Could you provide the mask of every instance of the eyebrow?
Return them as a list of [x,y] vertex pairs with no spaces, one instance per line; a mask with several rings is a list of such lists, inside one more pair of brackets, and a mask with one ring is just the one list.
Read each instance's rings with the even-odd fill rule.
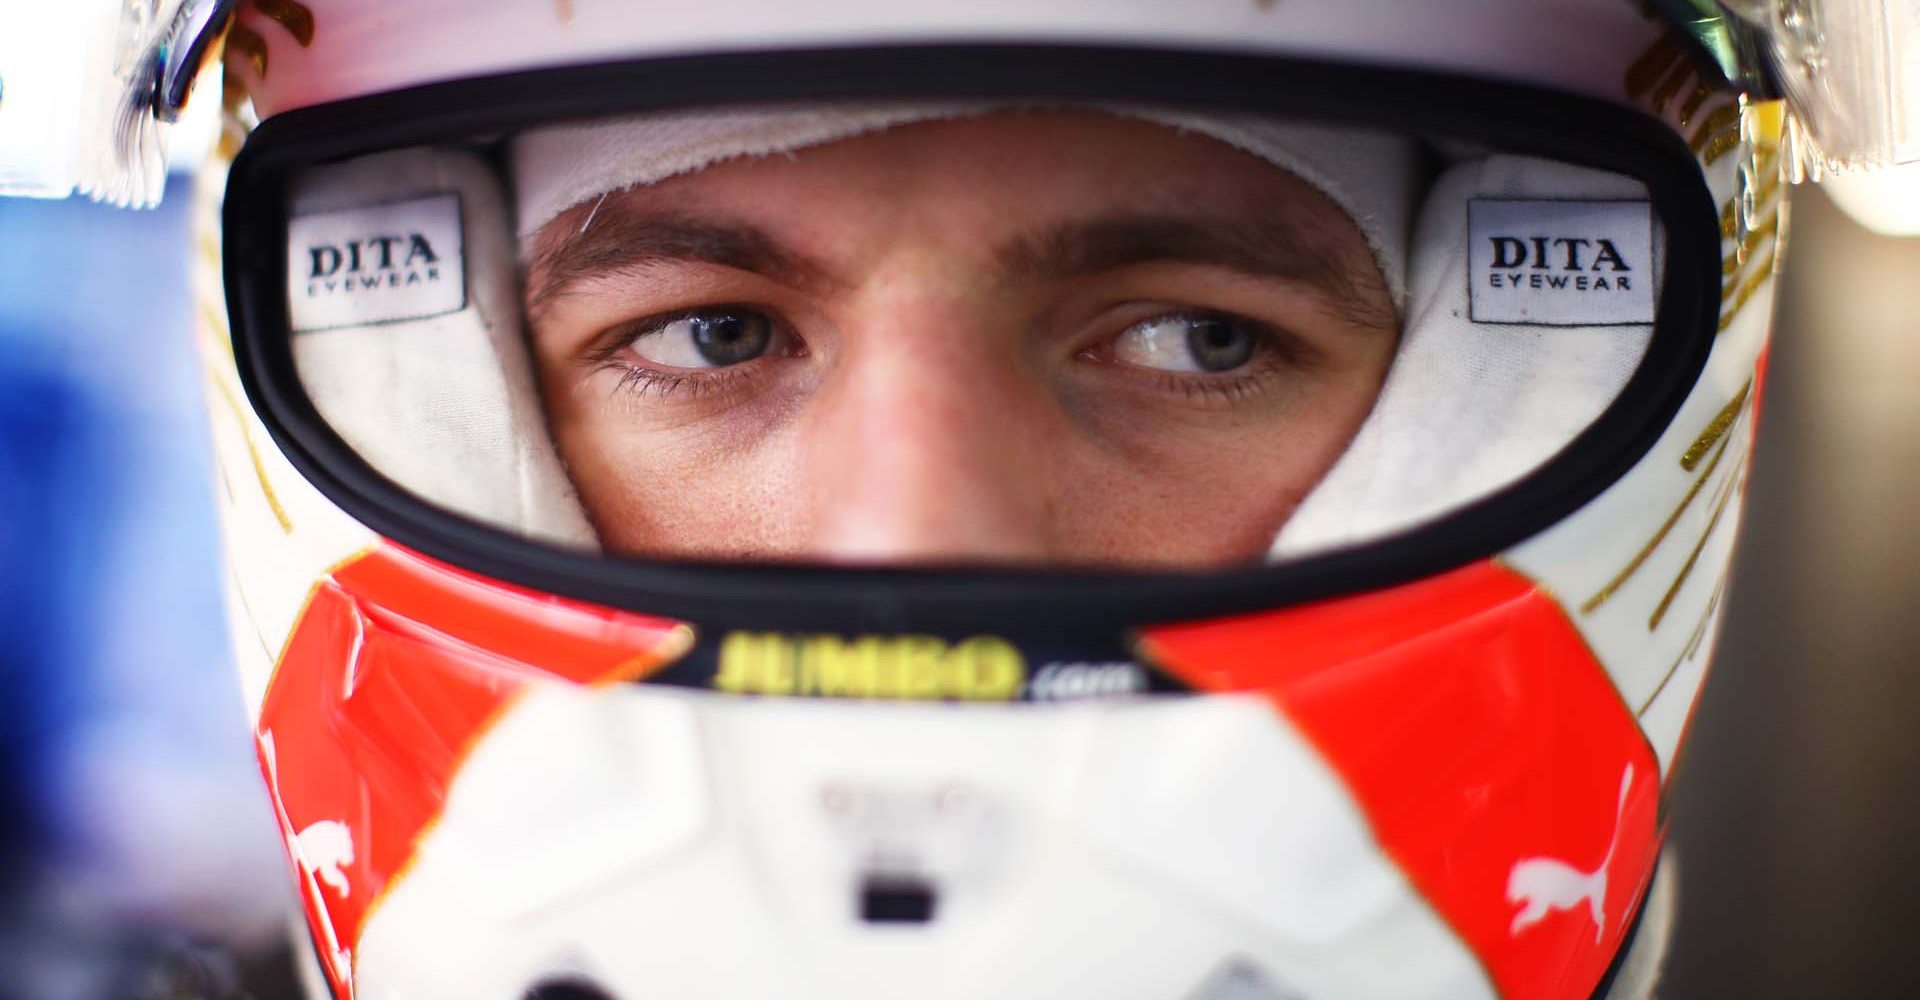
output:
[[1394,328],[1398,323],[1384,283],[1374,271],[1372,260],[1339,249],[1326,235],[1291,220],[1232,221],[1159,215],[1125,215],[1065,223],[1037,237],[1016,240],[1001,248],[997,259],[1008,278],[1064,279],[1094,275],[1146,264],[1176,262],[1218,267],[1255,277],[1279,280],[1311,288],[1347,321],[1361,327]]
[[[1059,280],[1097,275],[1143,264],[1176,262],[1211,266],[1304,286],[1320,294],[1332,312],[1361,328],[1397,328],[1397,316],[1370,261],[1342,252],[1323,234],[1289,220],[1247,222],[1160,215],[1121,215],[1069,221],[1036,236],[1018,237],[1000,246],[993,255],[1003,280]],[[652,266],[688,261],[708,263],[763,275],[793,287],[826,287],[838,284],[827,267],[786,247],[764,229],[743,221],[670,212],[643,212],[618,203],[617,197],[558,217],[563,225],[584,214],[585,224],[541,243],[528,266],[527,315],[534,320],[555,300],[580,283],[643,271]]]
[[[543,239],[529,262],[526,310],[535,319],[557,298],[581,283],[641,271],[656,265],[690,261],[708,263],[763,275],[796,287],[834,284],[825,267],[783,246],[767,232],[751,224],[733,220],[700,218],[678,213],[637,213],[604,199],[586,213],[586,223],[554,239]],[[575,213],[562,214],[560,221],[569,225]]]

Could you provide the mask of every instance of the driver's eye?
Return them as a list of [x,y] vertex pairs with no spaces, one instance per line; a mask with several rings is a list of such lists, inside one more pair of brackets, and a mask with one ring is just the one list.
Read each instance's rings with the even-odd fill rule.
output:
[[1223,316],[1175,314],[1156,317],[1137,324],[1122,332],[1113,344],[1112,355],[1115,360],[1145,368],[1176,372],[1219,373],[1242,367],[1252,359],[1262,341],[1259,327],[1250,321]]
[[740,364],[762,356],[772,344],[775,336],[774,322],[763,313],[746,309],[725,309],[692,313],[667,320],[635,338],[630,346],[636,355],[654,364],[690,369],[714,368]]

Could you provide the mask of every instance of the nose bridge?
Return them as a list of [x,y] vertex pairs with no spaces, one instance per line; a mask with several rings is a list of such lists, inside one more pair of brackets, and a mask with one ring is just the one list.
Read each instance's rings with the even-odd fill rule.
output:
[[1046,553],[1048,535],[1044,476],[1032,461],[1034,436],[1045,433],[1046,411],[1041,387],[1022,371],[1016,347],[1000,332],[980,329],[961,309],[924,306],[886,310],[872,327],[853,332],[819,394],[808,430],[814,554],[861,561],[1038,558]]

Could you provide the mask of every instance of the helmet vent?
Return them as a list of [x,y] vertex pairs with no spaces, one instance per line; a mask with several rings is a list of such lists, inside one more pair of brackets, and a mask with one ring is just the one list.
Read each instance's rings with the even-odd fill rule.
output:
[[930,881],[913,876],[888,875],[868,877],[862,885],[860,895],[860,917],[863,922],[874,924],[926,924],[932,921],[937,900],[937,891]]
[[563,980],[548,980],[538,983],[522,995],[522,1000],[614,1000],[613,996],[599,987],[577,979],[565,979]]

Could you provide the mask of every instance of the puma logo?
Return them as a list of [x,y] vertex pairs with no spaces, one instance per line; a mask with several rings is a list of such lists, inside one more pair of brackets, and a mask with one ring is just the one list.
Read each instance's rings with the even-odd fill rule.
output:
[[1633,777],[1633,768],[1630,762],[1623,772],[1613,832],[1606,854],[1594,870],[1583,871],[1557,859],[1531,858],[1516,862],[1510,875],[1506,892],[1508,903],[1523,905],[1510,926],[1510,937],[1539,921],[1553,910],[1573,910],[1584,900],[1594,921],[1596,944],[1602,939],[1606,925],[1604,910],[1608,870],[1618,843],[1625,806]]
[[350,829],[340,822],[328,820],[313,823],[297,835],[299,854],[319,880],[343,898],[350,896],[350,886],[343,868],[353,862],[355,854]]

